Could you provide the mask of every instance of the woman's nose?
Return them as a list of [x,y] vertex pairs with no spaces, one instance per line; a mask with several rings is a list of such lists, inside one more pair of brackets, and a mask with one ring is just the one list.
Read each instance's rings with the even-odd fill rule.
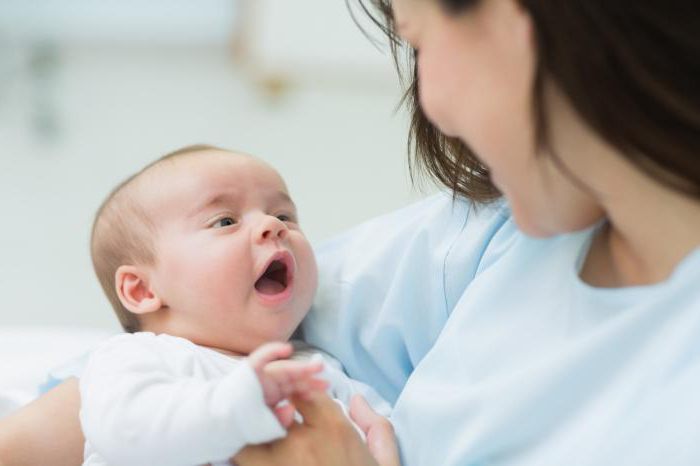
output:
[[256,240],[260,243],[271,240],[281,240],[285,238],[288,232],[287,225],[276,217],[274,216],[266,215],[261,221],[256,236]]

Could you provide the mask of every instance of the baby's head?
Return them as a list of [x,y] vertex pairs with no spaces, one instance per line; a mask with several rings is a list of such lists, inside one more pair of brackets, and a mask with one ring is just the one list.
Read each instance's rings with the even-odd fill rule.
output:
[[94,269],[126,332],[149,331],[184,337],[198,344],[247,354],[263,342],[288,339],[308,311],[316,288],[317,271],[311,247],[299,227],[296,210],[282,178],[273,168],[256,158],[208,146],[191,146],[172,153],[154,162],[116,187],[98,210],[92,231],[91,252]]

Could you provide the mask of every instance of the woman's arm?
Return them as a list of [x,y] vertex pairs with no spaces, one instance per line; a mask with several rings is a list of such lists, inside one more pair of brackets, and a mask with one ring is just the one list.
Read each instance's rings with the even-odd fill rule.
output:
[[511,229],[507,207],[500,203],[475,209],[471,203],[447,194],[439,194],[410,206],[364,223],[316,248],[319,271],[319,286],[312,309],[302,324],[305,341],[327,352],[339,360],[350,377],[370,385],[393,406],[414,369],[435,343],[454,307],[481,267],[486,249],[509,244]]
[[77,466],[82,463],[84,440],[79,421],[80,398],[77,379],[72,377],[36,400],[6,418],[0,420],[0,466],[26,466],[48,464],[55,466]]
[[400,466],[399,455],[392,427],[387,419],[374,413],[367,403],[359,396],[353,399],[350,412],[353,419],[365,433],[367,440],[366,445],[336,403],[325,394],[319,392],[309,400],[294,399],[293,403],[304,419],[303,424],[295,424],[291,426],[285,438],[266,444],[245,447],[231,462],[239,466],[265,466],[273,464],[284,464],[290,466]]

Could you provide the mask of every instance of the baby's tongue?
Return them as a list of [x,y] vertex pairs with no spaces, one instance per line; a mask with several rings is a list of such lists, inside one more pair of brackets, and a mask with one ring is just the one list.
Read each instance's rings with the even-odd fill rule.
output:
[[266,277],[262,277],[255,283],[255,288],[261,293],[270,295],[275,294],[282,292],[286,288],[279,282]]

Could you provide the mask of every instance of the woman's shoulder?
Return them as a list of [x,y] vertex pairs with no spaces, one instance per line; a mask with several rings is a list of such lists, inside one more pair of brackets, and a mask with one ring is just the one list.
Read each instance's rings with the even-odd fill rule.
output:
[[445,254],[459,237],[467,235],[476,241],[488,242],[510,219],[510,211],[504,201],[496,201],[486,205],[479,205],[472,201],[441,192],[405,207],[366,221],[344,233],[322,243],[315,250],[323,265],[324,259],[342,255],[344,265],[353,264],[355,260],[363,263],[366,258],[378,256],[385,258],[409,254],[416,256],[433,251],[438,255]]

